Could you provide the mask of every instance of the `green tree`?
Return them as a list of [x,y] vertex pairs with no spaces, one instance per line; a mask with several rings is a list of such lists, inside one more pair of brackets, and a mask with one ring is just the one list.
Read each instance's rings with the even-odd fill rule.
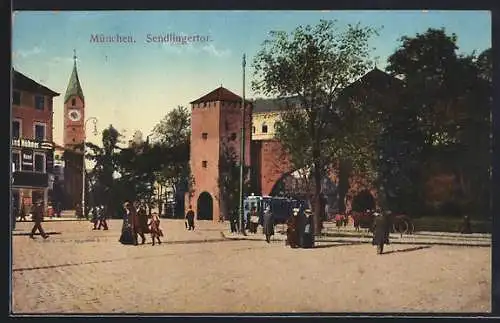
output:
[[119,189],[117,189],[114,175],[119,166],[118,156],[121,149],[118,145],[120,142],[121,134],[111,125],[102,131],[102,147],[87,141],[86,145],[91,151],[85,158],[92,160],[95,164],[87,179],[93,183],[91,194],[94,204],[107,205],[108,216],[113,216],[118,208],[119,194],[118,196]]
[[[217,198],[220,204],[221,215],[226,220],[228,220],[231,213],[236,211],[239,209],[240,187],[240,183],[239,179],[240,173],[240,160],[233,147],[226,142],[223,142],[221,146],[221,156],[219,162],[219,175],[218,180],[219,196]],[[250,192],[251,188],[250,181],[244,181],[244,192]],[[249,174],[250,168],[245,166],[244,174]]]
[[190,111],[186,108],[182,106],[178,106],[177,108],[171,111],[154,127],[153,131],[152,138],[162,152],[168,156],[168,162],[164,163],[157,173],[157,180],[163,186],[167,186],[171,188],[176,196],[180,199],[184,193],[192,191],[194,184],[194,179],[191,174],[190,165],[190,138],[191,134],[190,121]]
[[167,155],[160,144],[151,144],[148,138],[145,142],[140,137],[138,141],[132,141],[128,148],[122,149],[120,156],[120,171],[122,175],[121,182],[128,186],[127,199],[132,200],[138,200],[144,202],[148,207],[150,213],[157,203],[155,188],[155,184],[158,179],[157,174],[164,166],[170,162],[168,153]]
[[[428,29],[425,33],[401,39],[401,46],[388,59],[388,71],[404,79],[406,85],[404,105],[411,110],[410,114],[416,118],[417,127],[423,138],[420,142],[414,141],[411,146],[421,148],[421,168],[420,173],[423,178],[428,178],[440,172],[453,172],[460,188],[453,195],[453,199],[448,202],[463,210],[466,208],[479,210],[485,208],[480,196],[487,196],[486,187],[489,165],[489,131],[490,127],[489,114],[491,107],[491,87],[489,86],[491,66],[488,62],[491,55],[487,50],[477,58],[474,53],[469,55],[461,55],[457,53],[457,38],[455,34],[447,35],[444,29]],[[419,185],[422,197],[423,185]]]
[[307,165],[312,168],[314,183],[314,202],[315,232],[319,233],[321,229],[321,179],[332,165],[333,161],[349,157],[356,161],[363,159],[354,156],[360,149],[355,136],[347,140],[350,129],[358,125],[350,119],[354,115],[358,115],[358,111],[343,111],[335,103],[341,91],[357,78],[364,74],[372,64],[369,59],[370,48],[367,41],[378,32],[372,28],[349,24],[344,32],[336,30],[335,21],[322,21],[316,26],[299,26],[291,34],[281,31],[270,31],[270,39],[266,40],[254,60],[255,78],[252,84],[254,90],[267,96],[276,96],[280,98],[296,97],[299,102],[298,106],[288,105],[277,130],[279,138],[287,151],[291,153],[292,162],[297,169]]

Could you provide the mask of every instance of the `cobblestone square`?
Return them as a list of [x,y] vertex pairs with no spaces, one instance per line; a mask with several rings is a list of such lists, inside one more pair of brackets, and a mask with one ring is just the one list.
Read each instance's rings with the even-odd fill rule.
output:
[[195,232],[186,231],[182,220],[163,220],[162,225],[166,234],[161,245],[152,246],[148,235],[146,245],[128,246],[118,243],[122,221],[111,220],[109,231],[92,231],[89,221],[56,221],[43,223],[44,228],[51,236],[45,241],[39,235],[33,240],[27,235],[33,223],[18,223],[13,237],[12,310],[14,314],[43,313],[198,313],[325,312],[350,313],[367,312],[489,312],[491,308],[491,248],[435,245],[390,244],[384,255],[377,255],[371,244],[333,241],[318,242],[316,249],[288,249],[277,235],[269,245],[259,234],[247,240],[233,240],[228,233],[228,223],[217,224],[207,221],[198,221]]

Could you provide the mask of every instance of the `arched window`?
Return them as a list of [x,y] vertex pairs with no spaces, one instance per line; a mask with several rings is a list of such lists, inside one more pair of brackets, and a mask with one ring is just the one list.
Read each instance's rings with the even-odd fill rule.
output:
[[262,133],[267,133],[268,131],[268,126],[264,123],[262,126]]
[[254,125],[252,128],[252,133],[255,133],[256,132],[256,128]]

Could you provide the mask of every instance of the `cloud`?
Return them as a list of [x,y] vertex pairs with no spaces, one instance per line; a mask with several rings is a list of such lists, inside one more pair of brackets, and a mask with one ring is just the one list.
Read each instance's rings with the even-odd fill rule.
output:
[[223,49],[217,48],[214,44],[204,45],[193,43],[185,44],[187,45],[164,43],[163,46],[164,50],[170,53],[178,55],[193,54],[199,54],[203,53],[208,54],[211,56],[219,58],[226,57],[231,55],[231,51],[228,49]]
[[231,55],[231,51],[228,49],[217,49],[214,44],[210,44],[202,47],[202,50],[216,57],[226,57]]
[[20,49],[14,52],[13,54],[14,58],[25,58],[30,56],[37,55],[43,52],[43,51],[40,47],[36,46],[31,49],[27,50]]

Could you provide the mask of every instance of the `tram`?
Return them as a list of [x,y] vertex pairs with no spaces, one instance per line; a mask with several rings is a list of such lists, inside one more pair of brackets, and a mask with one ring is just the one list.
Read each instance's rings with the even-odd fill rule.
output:
[[265,209],[269,206],[274,218],[274,224],[282,224],[286,222],[291,215],[294,208],[298,208],[302,213],[308,206],[307,201],[297,199],[281,197],[263,196],[256,196],[253,194],[244,198],[244,219],[245,223],[248,223],[250,217],[250,213],[253,208],[255,208],[259,217],[259,224],[263,225],[263,216]]

